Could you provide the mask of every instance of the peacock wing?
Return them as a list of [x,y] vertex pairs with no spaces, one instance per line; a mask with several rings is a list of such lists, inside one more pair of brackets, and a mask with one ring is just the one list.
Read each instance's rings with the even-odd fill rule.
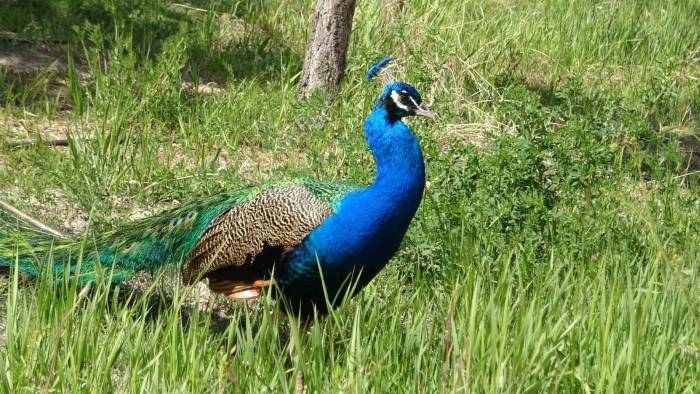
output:
[[[170,210],[123,225],[99,236],[94,249],[96,256],[89,258],[88,263],[97,261],[103,266],[112,266],[126,273],[133,273],[139,271],[150,271],[167,267],[179,270],[203,234],[215,219],[232,207],[246,203],[271,185],[264,185],[259,187],[221,193],[211,196],[190,201]],[[127,279],[130,275],[125,274],[121,276]]]
[[198,278],[207,277],[211,289],[217,292],[228,294],[231,298],[249,298],[259,296],[260,289],[270,285],[270,274],[273,269],[280,269],[279,264],[283,259],[284,254],[295,247],[314,229],[334,212],[334,208],[340,197],[356,187],[344,184],[336,184],[305,180],[298,183],[280,185],[263,190],[245,203],[233,206],[214,219],[194,247],[183,267],[182,276],[185,283],[194,283]]

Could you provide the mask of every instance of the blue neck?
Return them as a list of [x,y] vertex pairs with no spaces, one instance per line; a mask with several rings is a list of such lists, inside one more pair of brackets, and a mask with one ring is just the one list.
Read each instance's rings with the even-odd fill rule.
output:
[[406,209],[411,211],[411,218],[421,199],[425,183],[425,171],[422,153],[418,142],[412,131],[400,120],[392,120],[384,107],[379,101],[370,115],[365,121],[365,134],[367,142],[372,152],[376,165],[376,173],[375,180],[369,188],[365,189],[369,200],[376,198],[385,203],[386,213],[390,217],[392,213],[402,215]]
[[314,230],[300,246],[295,249],[289,260],[287,274],[278,281],[286,295],[300,299],[322,299],[317,264],[321,266],[328,291],[332,294],[339,290],[350,274],[362,274],[355,277],[358,291],[374,277],[397,251],[422,198],[425,182],[425,175],[423,159],[418,141],[410,129],[401,121],[391,119],[380,101],[365,122],[366,139],[373,154],[377,169],[374,182],[368,187],[348,194],[339,202],[335,213]]

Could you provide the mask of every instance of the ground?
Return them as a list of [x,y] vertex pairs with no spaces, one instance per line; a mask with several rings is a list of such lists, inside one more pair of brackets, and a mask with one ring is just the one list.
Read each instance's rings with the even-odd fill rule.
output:
[[[295,390],[300,373],[309,392],[481,391],[500,392],[598,391],[698,391],[700,346],[700,133],[700,5],[693,1],[536,2],[456,0],[407,2],[398,15],[387,16],[380,4],[358,3],[345,81],[332,102],[320,95],[299,102],[296,89],[314,1],[192,1],[187,3],[90,0],[12,1],[0,15],[0,197],[69,235],[103,231],[200,196],[283,178],[346,179],[361,185],[372,181],[373,165],[363,139],[362,122],[383,87],[362,80],[369,65],[389,54],[397,57],[394,75],[415,85],[439,119],[435,124],[409,119],[424,151],[428,182],[423,202],[399,253],[371,285],[329,317],[305,326],[286,316],[269,299],[243,304],[220,303],[198,288],[181,287],[169,272],[139,277],[137,283],[155,286],[134,296],[128,289],[96,287],[87,295],[53,286],[49,279],[34,281],[7,271],[0,275],[0,387],[3,392],[67,391],[250,392]],[[69,148],[46,143],[69,138]]]

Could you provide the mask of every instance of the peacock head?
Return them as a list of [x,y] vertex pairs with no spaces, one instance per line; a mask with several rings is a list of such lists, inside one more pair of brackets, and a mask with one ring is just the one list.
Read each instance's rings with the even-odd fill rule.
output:
[[[383,107],[387,112],[391,119],[399,120],[408,116],[424,116],[434,121],[436,117],[435,114],[422,105],[422,99],[420,93],[411,85],[404,82],[394,80],[389,76],[389,81],[386,86],[384,91],[378,100],[377,105]],[[370,81],[394,59],[390,57],[387,57],[370,68],[365,79]]]
[[396,119],[400,119],[407,116],[424,116],[434,121],[436,117],[435,114],[422,105],[422,99],[419,92],[415,88],[409,84],[404,82],[397,81],[388,83],[380,99],[381,105],[385,108],[390,118]]

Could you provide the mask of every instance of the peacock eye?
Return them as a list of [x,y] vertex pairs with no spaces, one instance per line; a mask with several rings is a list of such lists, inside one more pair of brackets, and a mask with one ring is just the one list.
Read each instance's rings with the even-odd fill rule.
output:
[[173,218],[169,224],[172,228],[179,226],[183,221],[183,219],[178,217],[179,218]]
[[410,99],[410,95],[405,91],[401,91],[399,94],[400,99],[401,103],[405,105],[409,105],[411,101]]

